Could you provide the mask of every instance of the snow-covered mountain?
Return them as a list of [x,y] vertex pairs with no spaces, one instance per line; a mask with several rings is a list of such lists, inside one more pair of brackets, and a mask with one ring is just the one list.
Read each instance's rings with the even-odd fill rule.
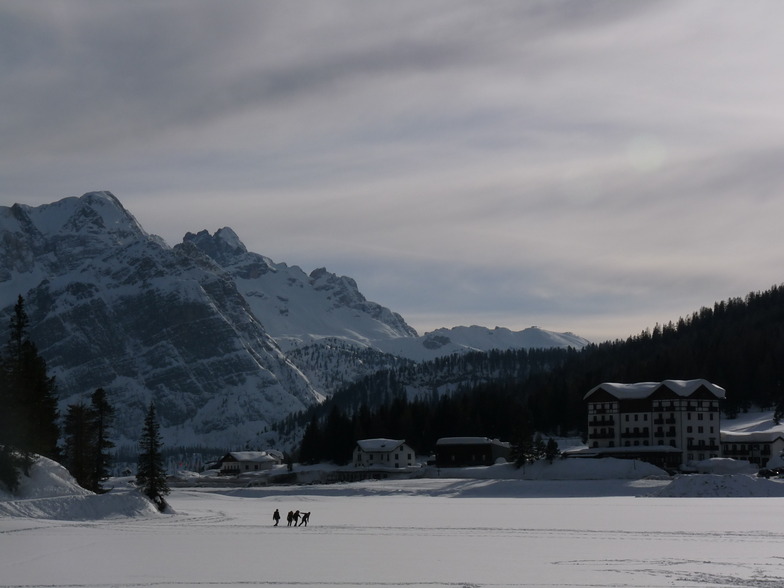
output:
[[442,356],[473,351],[488,351],[494,349],[502,350],[558,347],[563,348],[571,347],[579,349],[587,345],[589,341],[572,333],[556,333],[533,326],[520,331],[512,331],[506,328],[498,327],[491,329],[480,326],[459,326],[451,328],[440,328],[419,337],[391,339],[376,342],[376,347],[387,353],[419,361],[433,359]]
[[416,337],[417,333],[401,316],[374,302],[368,302],[360,292],[354,280],[344,276],[340,277],[321,268],[314,270],[308,275],[299,267],[276,263],[266,257],[248,251],[232,229],[225,227],[211,235],[205,229],[197,234],[187,233],[184,239],[184,244],[192,244],[207,255],[229,273],[255,315],[262,321],[267,332],[285,351],[326,338],[334,338],[372,346],[373,341]]
[[25,297],[32,337],[56,378],[63,405],[80,400],[98,387],[106,388],[118,412],[117,422],[121,438],[137,439],[146,404],[154,398],[162,421],[164,437],[168,444],[239,444],[275,419],[320,401],[320,394],[268,336],[228,274],[190,243],[173,248],[146,233],[110,192],[99,192],[34,208],[20,205],[0,209],[1,253],[0,292],[6,314],[20,293]]
[[399,314],[364,298],[353,279],[320,268],[309,273],[248,251],[231,228],[187,234],[181,244],[171,247],[145,230],[110,192],[94,192],[37,207],[18,204],[0,208],[0,306],[4,325],[19,294],[25,297],[32,337],[57,381],[63,406],[84,398],[100,386],[106,389],[118,411],[118,432],[122,440],[136,440],[147,402],[155,399],[166,444],[239,446],[273,422],[320,401],[342,385],[374,371],[408,360],[421,360],[464,351],[527,347],[582,346],[588,342],[578,337],[532,328],[516,333],[501,328],[465,327],[438,330],[420,337]]

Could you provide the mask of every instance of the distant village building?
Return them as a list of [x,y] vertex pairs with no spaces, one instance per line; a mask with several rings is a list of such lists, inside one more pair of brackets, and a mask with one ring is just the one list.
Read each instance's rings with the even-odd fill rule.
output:
[[722,431],[721,436],[722,456],[738,460],[745,460],[761,468],[765,468],[770,458],[780,456],[784,450],[784,435],[781,431],[769,430],[768,431],[746,432]]
[[675,468],[683,463],[720,456],[720,421],[719,400],[726,398],[724,389],[703,379],[690,380],[666,380],[661,382],[623,383],[603,383],[590,390],[584,397],[588,404],[588,449],[581,452],[571,452],[570,455],[637,458],[665,468]]
[[437,440],[435,454],[437,467],[455,467],[486,466],[494,464],[500,459],[506,461],[510,453],[510,444],[496,439],[491,439],[484,437],[445,437]]
[[282,463],[284,458],[283,453],[273,450],[268,451],[243,451],[229,452],[220,460],[219,464],[220,474],[225,475],[235,475],[243,473],[269,470]]
[[353,463],[355,467],[374,468],[400,468],[416,465],[414,450],[402,440],[397,440],[378,438],[372,439],[358,440],[353,453]]

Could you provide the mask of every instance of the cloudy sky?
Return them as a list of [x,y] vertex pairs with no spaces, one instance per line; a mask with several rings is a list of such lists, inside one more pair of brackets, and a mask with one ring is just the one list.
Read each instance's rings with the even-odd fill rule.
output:
[[597,341],[626,337],[723,300],[784,282],[784,3],[776,1],[459,1],[161,1],[3,0],[0,9],[0,203],[39,205],[100,188],[112,191],[147,230],[174,245],[188,232],[232,226],[250,250],[309,271],[318,267],[355,278],[365,296],[402,314],[418,331],[467,324],[572,331]]

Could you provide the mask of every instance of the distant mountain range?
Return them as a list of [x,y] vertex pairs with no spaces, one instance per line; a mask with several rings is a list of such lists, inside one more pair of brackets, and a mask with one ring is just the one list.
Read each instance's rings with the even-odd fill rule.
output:
[[554,333],[534,327],[517,332],[473,326],[439,329],[421,336],[397,313],[364,298],[353,279],[319,268],[310,273],[249,251],[230,228],[186,234],[182,243],[171,248],[157,236],[147,233],[111,192],[94,192],[36,207],[19,204],[0,208],[0,317],[6,325],[19,294],[25,297],[32,338],[57,380],[62,406],[84,399],[98,387],[106,389],[118,413],[117,434],[120,443],[137,440],[146,404],[155,400],[167,445],[240,447],[271,423],[314,404],[354,380],[403,361],[421,361],[455,353],[478,350],[583,346],[589,341],[570,333]]

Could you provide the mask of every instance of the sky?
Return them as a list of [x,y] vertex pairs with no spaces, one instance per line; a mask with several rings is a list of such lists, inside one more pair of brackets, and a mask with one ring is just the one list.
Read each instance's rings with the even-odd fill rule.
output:
[[233,227],[249,250],[309,271],[320,267],[354,278],[365,296],[401,314],[419,332],[462,324],[571,331],[595,341],[628,337],[724,300],[768,288],[783,281],[784,91],[784,4],[776,1],[544,1],[402,0],[394,2],[330,1],[3,0],[0,9],[0,205],[40,205],[93,190],[111,190],[147,231],[177,245],[187,232]]

